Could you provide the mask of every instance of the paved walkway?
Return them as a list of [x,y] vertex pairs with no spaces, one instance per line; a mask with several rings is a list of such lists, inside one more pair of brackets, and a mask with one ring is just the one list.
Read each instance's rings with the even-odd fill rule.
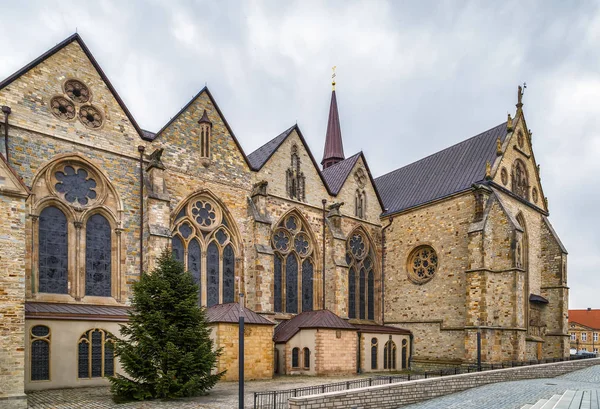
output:
[[582,390],[600,388],[600,364],[592,367],[584,369],[554,378],[550,378],[500,383],[479,387],[412,405],[405,406],[401,409],[478,409],[482,408],[491,409],[518,409],[527,404],[534,404],[540,399],[548,399],[555,394],[562,394],[568,390]]

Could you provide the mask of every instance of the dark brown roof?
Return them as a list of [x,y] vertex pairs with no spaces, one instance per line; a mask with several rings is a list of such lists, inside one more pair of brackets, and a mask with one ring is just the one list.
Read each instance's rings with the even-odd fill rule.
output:
[[384,215],[392,214],[413,207],[452,195],[471,188],[472,184],[484,180],[487,162],[493,163],[496,157],[496,139],[500,138],[503,143],[507,134],[507,124],[503,123],[471,138],[396,170],[375,179],[376,184],[386,209]]
[[145,139],[151,141],[155,138],[156,134],[153,132],[141,129],[144,135]]
[[543,304],[548,304],[549,302],[546,298],[540,295],[534,294],[530,294],[529,299],[530,302],[538,303]]
[[248,159],[251,165],[254,170],[260,170],[268,160],[285,140],[293,130],[296,126],[294,125],[286,130],[282,133],[257,149],[248,155]]
[[374,333],[395,334],[410,335],[411,333],[410,331],[405,329],[389,326],[380,325],[374,324],[352,324],[358,331],[368,333]]
[[326,136],[323,158],[321,164],[322,164],[331,159],[343,160],[345,157],[344,155],[342,137],[338,111],[336,94],[335,89],[332,93]]
[[332,192],[337,195],[342,187],[354,166],[360,157],[363,152],[360,152],[348,158],[326,168],[322,170],[323,175]]
[[127,107],[90,51],[79,35],[80,34],[75,33],[46,52],[19,70],[0,82],[0,89],[2,89],[10,84],[24,74],[61,50],[68,45],[75,41],[78,43],[94,67],[113,95],[123,111],[126,115],[138,134],[143,139],[147,139],[143,132],[135,120]]
[[356,328],[351,325],[346,321],[342,319],[332,312],[328,310],[316,310],[318,311],[304,312],[290,319],[279,324],[275,329],[275,333],[273,338],[275,343],[282,343],[286,342],[302,329],[314,329],[318,328],[331,329],[356,330]]
[[31,319],[59,319],[64,320],[91,319],[101,321],[128,321],[128,316],[127,312],[129,308],[122,306],[106,306],[82,304],[42,303],[44,302],[25,302],[25,317]]
[[[206,311],[207,319],[209,323],[239,323],[240,312],[239,303],[228,303],[226,304],[220,304],[209,307]],[[275,323],[245,307],[243,307],[244,324],[271,325],[276,325]]]

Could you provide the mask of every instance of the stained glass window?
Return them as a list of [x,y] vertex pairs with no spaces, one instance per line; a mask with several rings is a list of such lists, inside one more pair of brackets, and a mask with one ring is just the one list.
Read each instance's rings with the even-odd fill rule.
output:
[[188,245],[188,270],[191,274],[193,278],[195,284],[199,285],[198,296],[198,302],[201,303],[201,292],[200,288],[201,280],[201,249],[199,243],[197,239],[193,239]]
[[396,369],[396,344],[391,340],[385,343],[384,354],[384,369]]
[[207,306],[210,307],[219,303],[219,251],[215,242],[211,242],[207,249]]
[[197,223],[202,227],[207,227],[211,226],[216,223],[217,215],[216,210],[212,204],[208,202],[204,201],[198,201],[193,204],[192,209],[192,213]]
[[91,378],[111,376],[114,375],[114,345],[112,335],[104,330],[98,329],[88,330],[80,339],[78,346],[78,378]]
[[292,353],[292,367],[294,368],[298,368],[299,366],[299,348],[293,348]]
[[55,207],[47,207],[40,213],[39,221],[39,292],[45,293],[68,294],[68,245],[67,220],[63,212],[59,209]]
[[309,369],[310,367],[310,351],[308,348],[304,348],[303,353],[303,366],[305,369]]
[[286,262],[286,312],[291,313],[298,313],[298,262],[294,254],[292,253],[287,256]]
[[183,238],[187,240],[193,232],[193,230],[189,223],[182,223],[179,227],[179,231],[181,234]]
[[97,184],[95,180],[91,178],[88,178],[88,172],[84,169],[80,168],[76,170],[71,166],[66,166],[63,171],[59,171],[55,173],[55,176],[58,181],[55,186],[56,190],[64,195],[65,200],[70,203],[75,203],[83,206],[87,205],[89,200],[95,199],[97,195],[95,189]]
[[78,347],[78,378],[89,378],[89,343],[86,341],[80,341]]
[[282,305],[282,259],[279,254],[275,254],[274,259],[274,312],[283,312]]
[[356,280],[355,271],[352,266],[349,270],[349,276],[348,280],[349,286],[348,296],[349,302],[349,307],[348,314],[349,318],[356,318]]
[[370,320],[374,320],[374,313],[375,305],[374,300],[375,296],[374,285],[374,275],[372,269],[368,274],[368,281],[367,285],[368,297],[368,319]]
[[306,259],[302,264],[302,311],[313,311],[313,265],[310,259]]
[[92,347],[91,356],[91,377],[102,377],[102,333],[98,330],[93,331],[91,336],[92,340],[91,347]]
[[182,263],[184,263],[184,248],[183,243],[180,237],[175,235],[172,239],[172,249],[173,257],[178,261]]
[[234,302],[235,286],[234,287],[235,279],[235,273],[234,269],[235,259],[233,249],[230,244],[225,247],[223,254],[223,303],[229,303]]
[[377,338],[372,338],[371,343],[371,368],[372,370],[377,369],[378,348],[378,342]]
[[103,216],[99,214],[94,214],[88,220],[86,226],[86,261],[85,294],[93,296],[111,297],[111,228],[107,219]]
[[360,315],[360,319],[365,319],[365,306],[366,308],[365,301],[365,283],[365,272],[364,268],[360,270],[359,287],[359,295]]
[[50,380],[50,332],[47,326],[38,325],[33,327],[31,331],[32,336],[31,339],[31,381],[37,381]]
[[106,342],[104,348],[104,376],[114,376],[114,346],[113,342]]

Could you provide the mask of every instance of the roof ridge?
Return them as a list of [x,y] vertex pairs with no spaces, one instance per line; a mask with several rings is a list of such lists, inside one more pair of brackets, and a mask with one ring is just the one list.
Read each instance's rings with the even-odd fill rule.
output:
[[408,167],[421,162],[427,159],[440,153],[460,145],[468,142],[489,132],[506,124],[508,122],[504,122],[488,129],[473,136],[456,143],[447,147],[432,153],[422,158],[395,169],[389,172],[379,176],[374,180],[376,181],[383,177],[394,173]]
[[361,153],[363,153],[362,150],[355,154],[344,159],[322,170],[323,173],[329,169],[334,168],[340,164],[344,162],[348,161],[356,157],[360,156]]
[[292,125],[291,127],[282,132],[276,136],[272,138],[260,146],[250,153],[247,155],[249,156],[253,154],[270,143],[276,139],[289,132],[297,125]]

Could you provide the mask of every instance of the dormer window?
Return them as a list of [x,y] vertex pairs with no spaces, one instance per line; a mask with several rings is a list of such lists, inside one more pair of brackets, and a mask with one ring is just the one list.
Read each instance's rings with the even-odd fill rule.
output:
[[200,158],[210,158],[210,145],[211,137],[212,123],[209,119],[205,109],[201,118],[198,122],[200,125]]

